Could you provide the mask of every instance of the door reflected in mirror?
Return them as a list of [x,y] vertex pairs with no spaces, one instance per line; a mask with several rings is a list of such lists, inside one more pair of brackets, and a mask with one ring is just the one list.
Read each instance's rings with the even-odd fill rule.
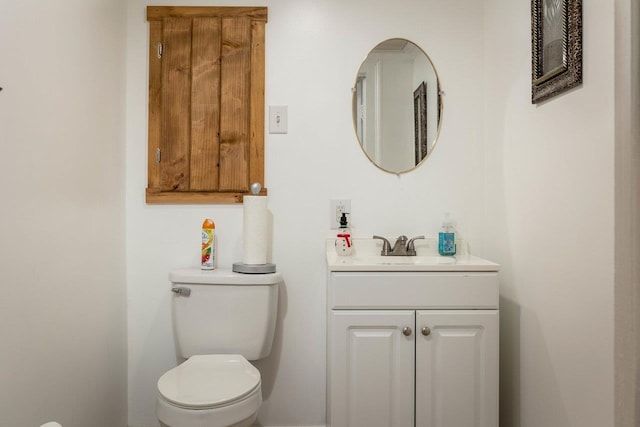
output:
[[409,40],[397,38],[384,41],[372,49],[358,71],[354,88],[353,101],[353,117],[355,130],[360,144],[365,154],[376,166],[385,171],[397,174],[410,171],[423,162],[431,154],[438,136],[441,122],[442,104],[440,97],[440,86],[436,70],[429,58],[423,50]]

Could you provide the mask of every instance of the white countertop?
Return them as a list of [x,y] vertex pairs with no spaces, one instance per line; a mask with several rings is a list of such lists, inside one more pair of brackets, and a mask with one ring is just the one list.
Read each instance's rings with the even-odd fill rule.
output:
[[326,257],[329,271],[359,271],[396,272],[400,271],[413,272],[419,271],[432,272],[442,272],[446,271],[459,272],[497,272],[500,268],[499,264],[471,255],[467,252],[465,244],[459,244],[457,256],[440,256],[437,252],[437,244],[436,239],[416,240],[415,244],[417,256],[381,256],[382,241],[373,239],[363,239],[357,238],[353,239],[354,253],[349,256],[338,256],[335,250],[335,239],[329,238],[326,243]]

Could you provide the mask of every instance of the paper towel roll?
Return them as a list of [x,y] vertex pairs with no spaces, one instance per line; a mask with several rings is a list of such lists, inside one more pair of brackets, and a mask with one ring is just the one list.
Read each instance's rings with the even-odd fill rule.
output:
[[267,196],[244,196],[243,202],[244,206],[243,231],[243,250],[244,254],[243,261],[246,264],[267,264],[268,238],[268,221],[267,200]]

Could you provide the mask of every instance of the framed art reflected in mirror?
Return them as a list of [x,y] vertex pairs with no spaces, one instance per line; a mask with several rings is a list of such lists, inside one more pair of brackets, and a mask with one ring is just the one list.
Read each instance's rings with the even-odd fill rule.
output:
[[557,95],[582,83],[582,0],[531,0],[532,30],[532,103],[537,103]]
[[427,133],[427,90],[425,82],[421,82],[417,89],[414,92],[414,117],[415,151],[415,165],[417,165],[426,157],[428,148]]

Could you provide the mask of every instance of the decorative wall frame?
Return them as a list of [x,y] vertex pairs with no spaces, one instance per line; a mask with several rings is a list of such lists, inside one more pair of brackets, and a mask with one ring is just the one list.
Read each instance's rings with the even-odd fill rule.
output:
[[557,95],[582,83],[582,0],[531,0],[532,38],[532,103],[537,103]]
[[415,151],[415,165],[417,165],[426,157],[428,148],[427,133],[427,94],[426,83],[422,82],[414,91],[414,107]]

